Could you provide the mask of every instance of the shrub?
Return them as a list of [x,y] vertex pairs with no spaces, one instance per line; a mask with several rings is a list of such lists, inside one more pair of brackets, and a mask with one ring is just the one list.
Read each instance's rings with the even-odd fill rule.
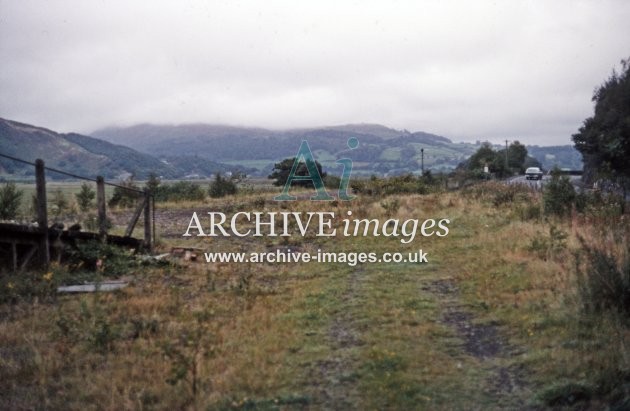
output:
[[323,176],[323,180],[325,187],[331,189],[336,190],[340,187],[341,179],[340,177],[333,175],[329,174],[324,177]]
[[580,237],[581,247],[587,258],[583,261],[576,253],[576,271],[579,291],[583,309],[588,312],[614,311],[626,316],[630,315],[630,254],[627,250],[621,255],[615,251],[615,247],[610,247],[603,244],[590,245],[584,238]]
[[52,270],[43,274],[37,272],[4,274],[0,275],[0,304],[5,303],[15,303],[21,301],[30,301],[36,298],[43,299],[55,298],[56,287],[58,278]]
[[5,184],[0,190],[0,219],[7,220],[11,220],[17,217],[21,202],[23,192],[18,190],[15,183],[10,182]]
[[205,199],[206,195],[203,189],[199,185],[189,181],[180,181],[172,184],[163,184],[150,189],[152,192],[156,201],[160,202],[171,201],[177,202],[182,201],[201,201]]
[[210,185],[209,189],[209,193],[210,197],[214,198],[218,198],[223,197],[227,195],[231,195],[236,194],[237,190],[236,183],[230,179],[227,179],[219,173],[217,173],[214,180]]
[[569,214],[576,202],[576,192],[568,177],[560,174],[559,170],[555,169],[552,173],[552,177],[548,184],[543,188],[543,200],[545,213],[549,215],[565,216]]
[[122,248],[107,244],[103,244],[98,241],[89,241],[87,242],[78,244],[76,248],[71,250],[68,254],[68,266],[71,271],[75,271],[84,269],[93,271],[97,270],[101,272],[103,276],[110,277],[116,277],[128,271],[132,264],[132,259],[128,252]]
[[378,196],[398,194],[425,194],[430,191],[430,187],[427,183],[427,177],[417,177],[410,174],[404,175],[385,178],[380,178],[373,176],[368,180],[354,180],[349,184],[354,193],[363,193],[372,196]]
[[622,213],[624,201],[622,197],[614,193],[607,193],[599,191],[594,191],[590,193],[581,193],[576,196],[576,209],[586,215],[597,219],[614,220],[620,217]]
[[139,188],[135,183],[133,177],[132,177],[119,183],[119,186],[115,187],[113,194],[111,198],[107,204],[111,207],[117,206],[122,207],[130,207],[136,204],[138,200],[143,194],[137,191]]
[[91,188],[89,184],[83,183],[81,186],[81,191],[75,194],[76,199],[80,210],[84,213],[88,212],[92,206],[92,202],[95,197],[95,191]]
[[74,342],[79,342],[84,343],[87,349],[98,353],[105,354],[114,350],[114,343],[116,339],[120,338],[120,326],[115,324],[109,320],[107,314],[101,304],[98,296],[94,296],[92,307],[89,306],[86,299],[82,299],[78,310],[66,312],[59,309],[57,313],[55,324],[57,328],[55,333],[61,338]]
[[162,342],[161,347],[164,357],[169,360],[171,365],[170,374],[166,381],[173,386],[184,381],[189,388],[191,401],[195,401],[202,384],[201,365],[203,360],[214,355],[216,338],[211,322],[214,318],[214,312],[210,310],[192,312],[192,319],[188,320],[189,324],[180,331],[177,338]]
[[55,217],[59,217],[69,208],[69,203],[64,194],[59,188],[54,193],[52,200],[53,209],[53,213]]

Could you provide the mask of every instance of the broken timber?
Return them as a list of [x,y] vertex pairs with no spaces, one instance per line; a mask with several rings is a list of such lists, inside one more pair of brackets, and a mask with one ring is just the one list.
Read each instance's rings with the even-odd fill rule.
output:
[[[7,248],[9,257],[5,258],[0,255],[0,266],[4,260],[13,272],[23,271],[31,262],[37,254],[39,266],[47,267],[50,263],[51,253],[51,244],[60,242],[65,243],[73,243],[77,240],[96,240],[106,243],[138,249],[143,248],[151,252],[153,239],[151,196],[148,191],[144,191],[144,201],[140,204],[127,228],[124,237],[108,235],[106,209],[105,184],[117,186],[111,183],[106,183],[101,175],[95,179],[74,175],[60,170],[47,168],[43,160],[38,159],[33,163],[2,154],[3,157],[35,166],[37,225],[26,225],[7,223],[0,223],[0,254]],[[98,220],[98,233],[64,230],[50,230],[48,224],[45,169],[80,179],[96,182],[96,201]],[[144,240],[130,237],[142,211],[144,214]],[[138,191],[127,187],[118,186],[124,189]]]

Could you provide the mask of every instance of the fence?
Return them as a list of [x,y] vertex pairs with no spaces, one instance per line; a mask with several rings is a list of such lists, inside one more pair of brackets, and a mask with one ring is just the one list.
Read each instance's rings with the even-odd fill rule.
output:
[[[50,167],[46,167],[43,160],[37,159],[34,163],[8,155],[0,153],[0,157],[35,167],[35,182],[36,192],[34,205],[37,217],[37,226],[17,224],[0,224],[0,243],[10,244],[11,249],[13,270],[23,269],[37,252],[40,258],[40,263],[46,267],[50,262],[50,243],[52,231],[49,227],[46,186],[46,170],[80,180],[96,182],[96,200],[98,233],[87,232],[75,233],[63,232],[55,234],[57,239],[72,237],[84,239],[98,239],[103,242],[108,242],[126,245],[141,245],[150,252],[155,238],[155,226],[154,215],[155,208],[153,196],[148,190],[141,190],[105,181],[103,177],[90,178]],[[107,235],[108,227],[105,190],[106,185],[116,187],[138,193],[142,197],[127,226],[123,237]],[[131,237],[141,214],[144,214],[144,238],[142,242]],[[22,263],[18,265],[20,245],[27,247],[24,254]]]

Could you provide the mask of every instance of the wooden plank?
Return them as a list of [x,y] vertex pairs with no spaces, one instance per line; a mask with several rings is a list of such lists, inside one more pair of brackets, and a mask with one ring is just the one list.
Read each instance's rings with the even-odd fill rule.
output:
[[95,292],[102,292],[113,291],[124,288],[129,284],[125,281],[106,281],[108,282],[95,283],[91,283],[79,285],[60,286],[57,288],[57,292],[62,293],[72,293]]
[[130,222],[129,223],[127,228],[125,232],[125,237],[129,237],[131,236],[139,218],[142,212],[145,208],[145,203],[147,200],[146,196],[144,200],[142,203],[139,203],[137,208],[134,213]]
[[26,267],[37,250],[37,248],[36,246],[32,246],[24,258],[19,271],[22,272],[23,272]]
[[144,215],[144,236],[145,246],[148,252],[152,252],[152,247],[151,224],[151,218],[150,195],[148,190],[145,190]]

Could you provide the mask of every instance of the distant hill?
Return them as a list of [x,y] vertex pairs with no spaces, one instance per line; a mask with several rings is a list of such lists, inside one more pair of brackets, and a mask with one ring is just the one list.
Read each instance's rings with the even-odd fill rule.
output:
[[[44,159],[47,166],[80,175],[91,177],[102,175],[109,179],[116,179],[133,174],[140,179],[145,179],[151,171],[164,178],[181,178],[187,175],[196,174],[205,177],[217,171],[223,172],[234,169],[235,167],[206,160],[181,158],[177,156],[171,156],[169,160],[163,161],[148,154],[139,152],[134,149],[95,138],[74,133],[62,134],[44,128],[0,118],[0,153],[33,162],[37,158]],[[34,167],[0,157],[0,176],[33,176]],[[48,174],[53,178],[65,178],[52,172]]]
[[[438,172],[452,169],[476,150],[476,145],[468,143],[454,143],[445,137],[423,132],[412,133],[406,130],[397,130],[374,124],[353,124],[327,127],[278,130],[197,124],[183,125],[144,125],[123,128],[108,128],[91,133],[95,137],[115,143],[123,142],[133,148],[160,158],[172,155],[196,156],[207,159],[256,169],[259,175],[267,175],[271,170],[274,163],[295,155],[302,140],[307,140],[316,158],[329,170],[342,170],[335,160],[345,157],[353,158],[354,164],[353,172],[361,174],[394,174],[408,172],[419,172],[421,168],[421,149],[424,149],[424,166]],[[352,136],[359,140],[358,148],[351,150],[346,143]]]
[[[89,136],[74,133],[62,134],[43,128],[0,118],[0,153],[31,161],[42,157],[48,166],[80,175],[91,176],[102,175],[109,179],[119,179],[132,174],[142,180],[152,172],[166,179],[205,178],[217,172],[240,171],[256,175],[268,175],[276,162],[295,155],[302,140],[307,140],[316,158],[330,173],[341,174],[341,165],[335,162],[341,158],[352,158],[354,175],[388,175],[420,172],[424,156],[424,168],[435,172],[450,171],[476,151],[480,144],[453,142],[447,138],[429,133],[398,130],[375,124],[359,124],[286,130],[273,130],[215,125],[195,124],[170,126],[145,124],[124,128],[109,128],[98,131]],[[581,169],[581,155],[569,145],[548,147],[528,146],[529,154],[541,162],[545,170],[557,165],[562,168]],[[0,158],[0,177],[17,178],[34,175],[33,167],[6,159]],[[359,139],[359,146],[353,150],[346,143],[352,137]],[[52,178],[64,178],[51,172]]]
[[[373,174],[381,175],[407,173],[419,173],[421,169],[423,148],[425,169],[436,171],[450,171],[476,151],[479,145],[468,143],[455,143],[445,137],[424,132],[413,132],[393,129],[377,124],[353,124],[312,128],[276,130],[204,124],[172,125],[158,125],[145,124],[124,128],[107,128],[91,133],[95,137],[115,143],[123,143],[137,150],[161,158],[176,155],[191,156],[255,169],[258,175],[268,175],[274,163],[295,155],[301,140],[307,140],[316,158],[329,171],[340,172],[341,168],[335,161],[340,158],[347,157],[353,159],[353,173],[368,175]],[[581,168],[581,161],[572,146],[544,147],[533,146],[530,155],[536,158],[547,168],[552,168],[555,161],[560,167]],[[351,136],[359,140],[359,147],[350,151],[346,143]]]
[[568,168],[574,170],[582,170],[583,162],[581,153],[574,148],[574,146],[568,145],[561,146],[529,146],[527,147],[529,155],[537,159],[542,165],[544,170],[550,170],[557,166],[560,168]]

